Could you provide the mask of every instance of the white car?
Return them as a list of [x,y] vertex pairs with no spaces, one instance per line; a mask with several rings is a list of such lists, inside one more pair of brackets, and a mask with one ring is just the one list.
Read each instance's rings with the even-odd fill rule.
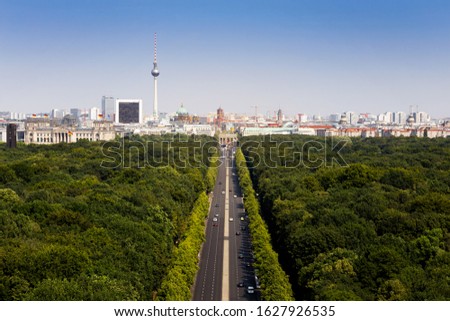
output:
[[225,191],[222,191],[222,194],[225,194]]
[[230,222],[234,221],[234,220],[231,216],[229,219]]
[[238,195],[234,195],[234,198],[238,197],[236,196]]
[[213,220],[213,222],[217,222],[218,221],[217,217],[214,217]]
[[248,294],[253,294],[254,292],[254,287],[252,286],[248,286],[247,291]]

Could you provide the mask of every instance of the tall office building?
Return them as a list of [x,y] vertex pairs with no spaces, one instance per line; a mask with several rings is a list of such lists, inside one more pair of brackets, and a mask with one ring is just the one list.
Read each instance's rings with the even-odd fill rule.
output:
[[10,148],[16,148],[17,140],[17,125],[15,124],[8,124],[7,127],[7,147]]
[[336,122],[335,123],[339,122],[341,118],[341,114],[337,114],[335,113],[336,114],[332,114],[329,116],[329,120],[332,122]]
[[103,117],[103,120],[111,121],[115,122],[115,115],[116,101],[114,97],[103,96],[102,99],[102,108],[101,112]]
[[153,118],[154,120],[158,120],[159,116],[158,111],[158,107],[157,86],[157,77],[158,77],[160,73],[157,64],[157,37],[155,32],[154,37],[154,55],[153,68],[151,72],[151,73],[154,78],[154,92],[153,113]]
[[116,99],[115,118],[115,123],[126,124],[143,124],[142,104],[142,100],[136,99]]
[[67,113],[67,111],[66,110],[52,109],[51,114],[51,118],[54,119],[62,119]]
[[81,109],[77,108],[71,108],[70,110],[70,114],[77,118],[78,119],[80,118],[81,114]]

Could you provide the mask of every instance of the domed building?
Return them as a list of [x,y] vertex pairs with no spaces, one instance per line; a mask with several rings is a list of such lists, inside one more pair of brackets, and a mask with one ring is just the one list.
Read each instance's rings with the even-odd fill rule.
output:
[[343,115],[342,113],[339,123],[339,125],[347,125],[348,123],[347,116],[345,112]]
[[176,112],[176,115],[179,116],[185,116],[189,114],[187,110],[182,103],[181,105]]
[[413,114],[411,113],[408,118],[407,121],[407,125],[409,126],[413,126],[415,122],[415,120]]
[[181,105],[178,109],[175,114],[174,121],[184,123],[191,123],[198,122],[199,120],[198,116],[191,116],[188,111],[184,106],[182,103]]

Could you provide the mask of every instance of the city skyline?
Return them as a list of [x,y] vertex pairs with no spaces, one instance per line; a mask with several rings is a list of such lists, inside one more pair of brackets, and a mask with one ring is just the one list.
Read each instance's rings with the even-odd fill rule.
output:
[[0,42],[5,45],[0,56],[0,110],[29,113],[57,109],[101,107],[101,97],[143,99],[144,114],[152,115],[153,81],[151,73],[153,60],[153,34],[158,33],[158,66],[162,72],[159,78],[158,107],[160,112],[174,112],[182,102],[191,113],[206,114],[221,106],[228,112],[253,114],[252,106],[258,105],[261,114],[281,108],[285,114],[303,113],[324,115],[349,110],[378,114],[388,111],[407,111],[413,105],[437,118],[448,117],[450,74],[450,45],[444,41],[450,34],[450,4],[440,0],[424,1],[350,1],[332,0],[309,1],[168,1],[163,4],[156,1],[81,1],[66,3],[52,0],[38,1],[21,0],[0,4]]

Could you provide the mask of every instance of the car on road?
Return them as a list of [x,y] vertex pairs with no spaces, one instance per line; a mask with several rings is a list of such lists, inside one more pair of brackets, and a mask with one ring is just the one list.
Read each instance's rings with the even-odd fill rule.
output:
[[238,236],[241,234],[240,231],[237,231],[236,234]]
[[215,217],[219,217],[219,213],[217,213],[216,212]]
[[215,207],[219,207],[219,205],[220,204],[216,203]]
[[254,292],[254,287],[252,286],[248,286],[247,289],[247,293],[249,294],[253,294]]
[[223,184],[221,183],[223,182],[219,182],[219,185]]
[[225,191],[223,189],[222,194],[225,194]]
[[231,216],[229,219],[230,222],[234,221],[234,220]]
[[234,197],[235,198],[238,196],[235,194]]
[[246,220],[244,218],[244,217],[241,216],[240,219],[242,221]]
[[260,289],[260,286],[258,277],[255,275],[255,281],[257,290],[258,289]]
[[237,286],[240,287],[244,287],[244,282],[239,282]]
[[238,259],[243,259],[244,256],[241,252],[238,257],[240,258]]
[[218,220],[217,216],[216,218],[215,216],[213,219],[213,222],[217,222]]

